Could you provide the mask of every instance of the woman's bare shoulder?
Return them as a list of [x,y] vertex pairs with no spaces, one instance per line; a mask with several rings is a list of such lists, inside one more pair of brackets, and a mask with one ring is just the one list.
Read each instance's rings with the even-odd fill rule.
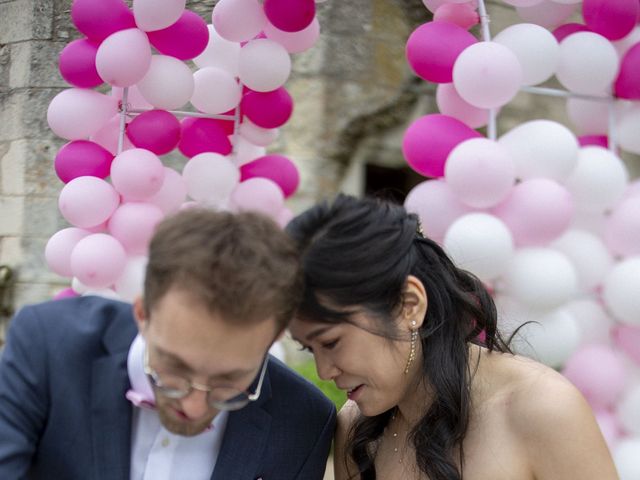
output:
[[360,415],[359,409],[356,403],[352,401],[348,400],[342,407],[338,413],[337,418],[337,427],[339,432],[345,434],[352,426]]

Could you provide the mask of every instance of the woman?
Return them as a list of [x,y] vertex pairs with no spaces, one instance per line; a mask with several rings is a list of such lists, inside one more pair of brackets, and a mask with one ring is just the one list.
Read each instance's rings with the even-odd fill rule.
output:
[[340,196],[331,204],[321,204],[296,217],[287,228],[302,250],[306,282],[304,300],[290,329],[293,337],[313,353],[320,378],[333,380],[339,388],[346,390],[350,400],[339,413],[334,462],[336,479],[520,480],[573,479],[611,480],[618,479],[609,452],[588,405],[579,393],[558,373],[530,360],[512,355],[496,331],[496,310],[491,298],[479,280],[454,266],[440,247],[421,233],[417,217],[406,212],[402,207],[373,200]]

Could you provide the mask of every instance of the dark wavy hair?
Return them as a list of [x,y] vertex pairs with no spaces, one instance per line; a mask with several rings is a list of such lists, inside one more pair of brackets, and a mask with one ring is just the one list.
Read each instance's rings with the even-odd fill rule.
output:
[[[456,267],[438,244],[420,234],[418,217],[410,214],[401,206],[375,199],[360,199],[340,194],[333,202],[319,204],[293,219],[286,229],[301,249],[305,282],[303,300],[297,315],[300,320],[334,324],[349,322],[353,307],[363,308],[376,318],[380,326],[379,334],[391,339],[398,338],[394,317],[402,305],[404,287],[409,274],[417,277],[424,285],[428,298],[427,312],[419,333],[422,349],[422,376],[433,396],[420,421],[411,429],[410,438],[415,448],[418,466],[432,480],[458,480],[462,479],[463,443],[469,424],[471,369],[468,343],[481,344],[489,350],[508,352],[509,348],[497,331],[497,316],[494,302],[481,281],[471,274]],[[375,417],[359,417],[349,433],[346,449],[358,468],[359,479],[376,480],[375,460],[377,443],[395,411],[396,407]],[[459,458],[454,454],[458,448]]]

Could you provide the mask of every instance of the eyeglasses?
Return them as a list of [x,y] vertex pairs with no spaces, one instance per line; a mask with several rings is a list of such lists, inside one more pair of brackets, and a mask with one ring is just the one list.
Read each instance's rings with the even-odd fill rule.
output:
[[186,397],[194,390],[206,392],[207,396],[206,398],[209,406],[221,411],[234,411],[242,408],[259,398],[268,362],[268,356],[265,356],[255,393],[250,393],[231,386],[219,386],[213,387],[196,383],[178,375],[164,373],[160,373],[150,367],[148,361],[148,349],[145,349],[144,362],[144,371],[157,391],[165,397],[173,399],[181,399]]

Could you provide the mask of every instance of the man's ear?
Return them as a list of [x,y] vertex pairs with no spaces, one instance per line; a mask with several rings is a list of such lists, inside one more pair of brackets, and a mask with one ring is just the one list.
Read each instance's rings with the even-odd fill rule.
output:
[[144,338],[146,329],[148,325],[148,318],[146,310],[144,305],[144,301],[142,297],[138,295],[133,303],[133,314],[140,333]]
[[428,306],[428,300],[426,291],[422,282],[416,276],[409,275],[405,283],[403,294],[403,298],[401,318],[401,323],[409,329],[412,321],[415,321],[415,327],[420,328],[424,321]]

